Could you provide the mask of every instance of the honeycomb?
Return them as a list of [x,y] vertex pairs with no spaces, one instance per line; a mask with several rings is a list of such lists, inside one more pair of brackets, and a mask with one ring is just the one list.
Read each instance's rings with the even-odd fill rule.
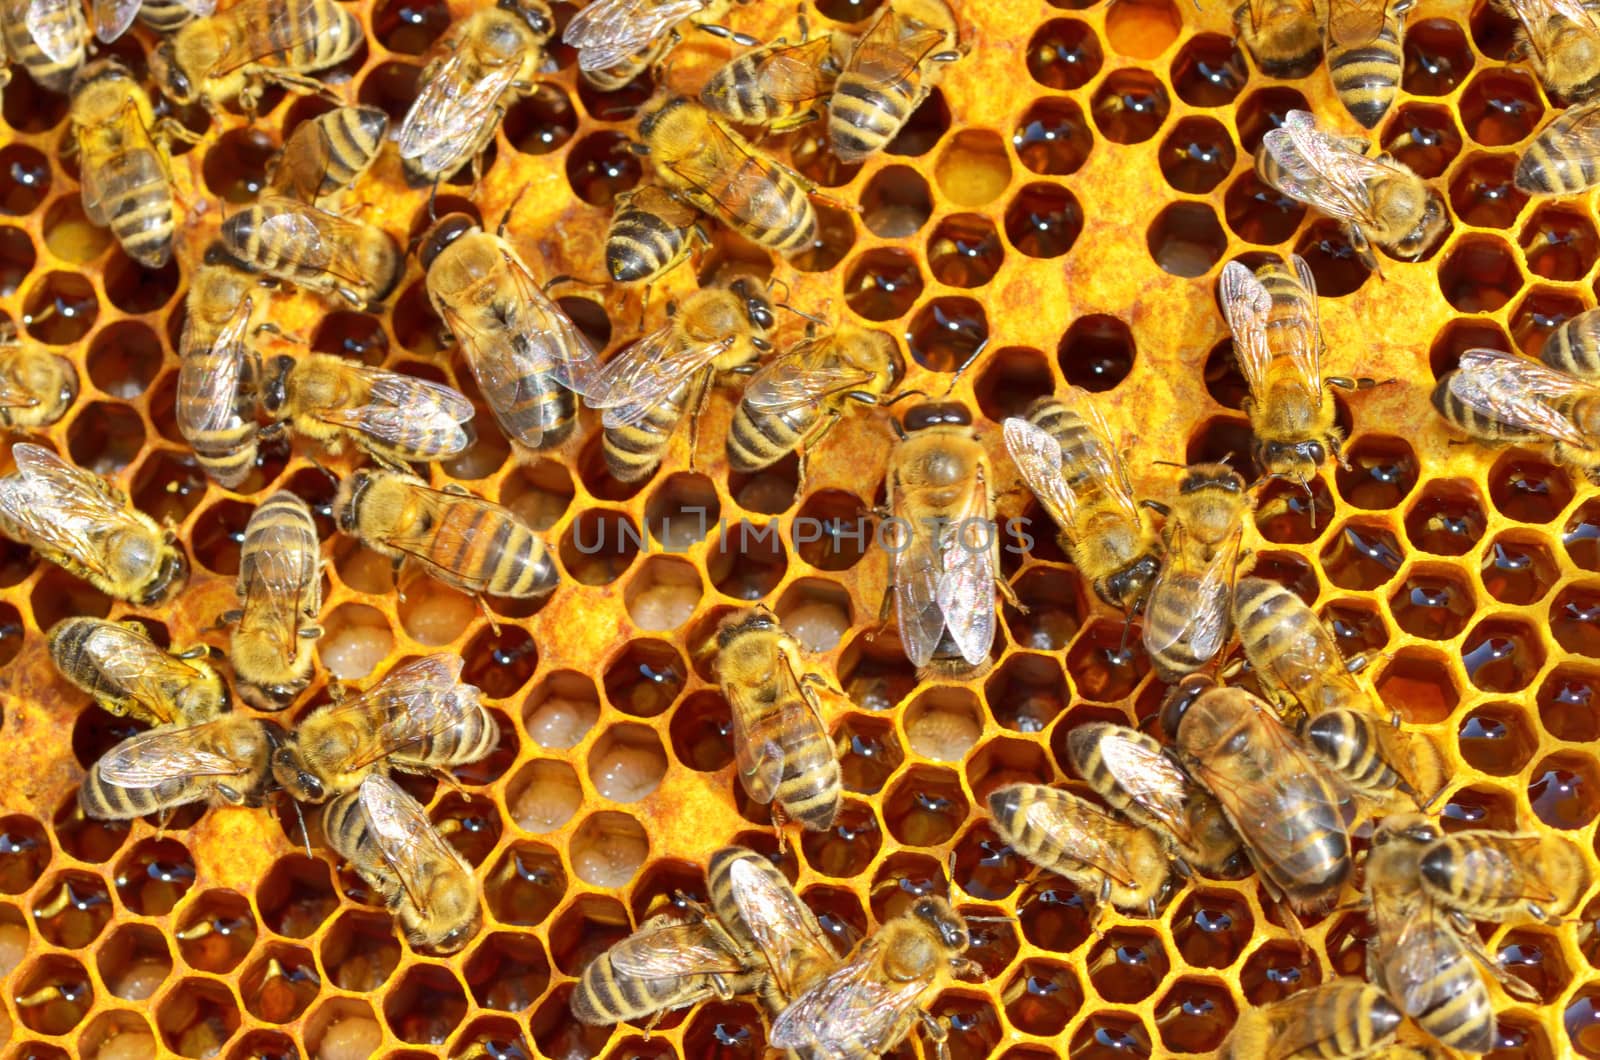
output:
[[[425,579],[394,585],[389,563],[319,521],[330,561],[316,680],[287,721],[327,700],[330,680],[359,682],[426,651],[458,653],[500,720],[503,745],[450,786],[404,781],[478,872],[487,918],[475,943],[447,960],[412,953],[374,899],[318,840],[308,858],[289,809],[181,812],[165,825],[92,823],[75,811],[75,787],[96,756],[131,731],[53,673],[42,632],[67,614],[140,615],[163,642],[223,645],[241,532],[256,502],[285,487],[325,507],[334,489],[306,449],[270,452],[239,493],[206,481],[173,418],[186,265],[143,271],[82,214],[62,97],[40,91],[19,68],[4,94],[0,178],[0,308],[29,338],[73,357],[82,392],[48,442],[126,487],[140,508],[176,522],[195,562],[190,588],[161,613],[130,610],[6,542],[0,548],[0,739],[14,765],[0,774],[0,1029],[9,1057],[261,1056],[760,1057],[764,1023],[752,1002],[709,1003],[644,1028],[581,1028],[567,1001],[582,965],[674,893],[702,894],[706,855],[732,841],[772,853],[840,939],[862,934],[924,892],[943,893],[951,853],[960,909],[1016,919],[978,925],[974,953],[990,978],[942,994],[955,1060],[1190,1055],[1214,1050],[1242,1009],[1362,968],[1368,919],[1346,910],[1311,924],[1304,958],[1249,880],[1186,882],[1153,923],[1112,911],[1095,934],[1081,898],[1006,849],[976,808],[1003,782],[1067,780],[1065,734],[1081,721],[1147,719],[1164,692],[1051,539],[998,443],[998,421],[1067,382],[1096,391],[1148,494],[1166,496],[1175,472],[1150,464],[1248,454],[1240,380],[1212,291],[1224,260],[1300,252],[1318,278],[1330,370],[1394,381],[1340,400],[1350,468],[1329,469],[1308,500],[1270,486],[1254,532],[1257,568],[1314,603],[1348,653],[1369,652],[1377,695],[1449,748],[1445,827],[1556,828],[1593,850],[1600,803],[1600,497],[1536,452],[1454,443],[1427,406],[1432,382],[1473,345],[1535,352],[1552,327],[1596,303],[1598,235],[1590,201],[1528,202],[1510,180],[1519,145],[1553,106],[1527,68],[1511,61],[1512,26],[1487,6],[1421,0],[1409,22],[1403,90],[1376,137],[1447,194],[1453,227],[1427,260],[1367,274],[1336,227],[1260,184],[1250,162],[1265,130],[1297,107],[1353,132],[1322,71],[1298,81],[1263,78],[1233,44],[1226,6],[1173,0],[966,0],[964,37],[974,44],[887,152],[855,167],[830,162],[813,127],[778,142],[827,195],[817,246],[774,269],[788,304],[902,333],[913,387],[967,401],[1002,474],[1002,512],[1035,518],[1035,547],[1002,565],[1029,611],[1005,610],[991,674],[967,685],[918,682],[889,632],[875,637],[886,557],[847,532],[879,501],[892,436],[883,417],[853,416],[814,454],[803,496],[793,458],[755,477],[728,473],[722,447],[734,396],[716,393],[691,454],[683,431],[658,474],[627,487],[606,475],[594,414],[560,450],[514,454],[486,415],[473,448],[432,471],[509,505],[547,533],[564,575],[553,597],[485,619],[469,598]],[[649,83],[601,94],[578,81],[572,51],[556,45],[536,91],[508,112],[479,187],[464,173],[440,189],[439,210],[464,208],[493,224],[512,202],[511,237],[541,274],[597,279],[608,202],[642,177],[626,143]],[[701,651],[720,616],[764,599],[852,694],[859,708],[833,720],[849,790],[836,828],[778,843],[733,776],[727,712]],[[1503,1057],[1600,1056],[1600,952],[1586,931],[1504,926],[1486,933],[1487,947],[1540,994],[1537,1007],[1495,995]],[[226,214],[260,190],[266,159],[293,126],[329,104],[269,89],[256,119],[178,111],[205,139],[174,157],[187,264]],[[427,303],[414,257],[387,310],[366,316],[289,292],[274,297],[273,319],[312,347],[476,391]],[[403,116],[429,43],[473,5],[442,0],[354,0],[367,44],[324,78],[340,94]],[[650,298],[574,284],[562,301],[593,339],[615,351],[696,282],[682,269]],[[391,150],[356,188],[357,210],[404,241],[427,225],[427,190],[407,187]],[[689,91],[729,52],[724,41],[691,33],[664,76]],[[769,39],[793,25],[794,4],[760,0],[729,16],[738,29]],[[875,0],[813,0],[812,23],[859,27]],[[109,49],[142,75],[151,38],[142,28]],[[766,256],[721,234],[703,269]]]

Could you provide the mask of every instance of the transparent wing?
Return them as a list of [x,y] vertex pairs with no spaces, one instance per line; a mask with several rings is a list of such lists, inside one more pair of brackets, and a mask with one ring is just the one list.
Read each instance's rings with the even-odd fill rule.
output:
[[833,45],[829,36],[825,35],[804,43],[773,48],[760,63],[758,77],[763,93],[772,99],[789,104],[804,104],[827,95],[836,80],[837,68],[829,63]]
[[[1481,897],[1502,903],[1535,902],[1549,904],[1557,901],[1559,897],[1545,881],[1540,866],[1546,839],[1536,835],[1494,835],[1492,845],[1476,844],[1457,850],[1457,856],[1465,867],[1465,875],[1479,882]],[[1491,883],[1506,884],[1491,891],[1484,886]],[[1447,837],[1440,842],[1449,846],[1454,841]]]
[[1473,349],[1462,354],[1459,370],[1449,377],[1449,391],[1469,407],[1506,425],[1537,433],[1577,446],[1586,446],[1590,441],[1568,415],[1553,403],[1596,390],[1594,386],[1567,374],[1519,356],[1486,349]]
[[374,773],[364,778],[359,793],[360,807],[377,847],[418,910],[429,909],[429,893],[425,883],[437,872],[440,864],[459,864],[458,855],[433,827],[421,805],[384,774]]
[[209,350],[185,350],[181,365],[176,404],[176,417],[182,433],[191,440],[199,434],[227,429],[240,423],[237,404],[246,366],[246,336],[253,309],[252,300],[247,296],[235,310],[214,340]]
[[470,421],[475,413],[472,405],[462,394],[449,387],[382,369],[346,362],[344,370],[365,379],[375,403],[362,406],[321,410],[317,418],[391,444],[415,445],[419,431],[438,435],[439,441],[429,449],[441,457],[460,452],[470,443],[461,425]]
[[[96,626],[84,643],[84,651],[108,679],[151,707],[160,708],[168,706],[167,689],[192,683],[198,678],[197,672],[183,661],[159,649],[146,637],[119,623],[105,623]],[[168,716],[161,720],[171,723],[176,717]]]
[[1006,447],[1024,481],[1062,529],[1067,530],[1074,526],[1077,508],[1077,497],[1066,481],[1062,471],[1062,453],[1060,445],[1049,433],[1020,417],[1012,417],[1005,421],[1003,429]]
[[1166,597],[1173,596],[1189,605],[1178,609],[1185,619],[1170,629],[1160,629],[1151,621],[1144,624],[1142,638],[1148,652],[1162,653],[1180,643],[1188,645],[1188,652],[1194,659],[1211,660],[1221,651],[1230,633],[1231,585],[1239,548],[1240,534],[1230,535],[1229,539],[1201,569],[1195,570],[1181,546],[1188,534],[1179,523],[1172,528],[1173,545],[1151,591],[1150,614],[1168,609],[1157,605]]
[[[1533,147],[1525,151],[1519,165],[1519,171],[1533,163],[1532,159],[1541,154],[1553,156],[1542,165],[1577,171],[1585,169],[1600,160],[1600,102],[1592,101],[1569,108],[1548,123],[1536,136]],[[1600,47],[1600,30],[1596,30],[1597,43]]]
[[1468,974],[1460,974],[1460,965],[1470,963],[1470,955],[1455,931],[1433,913],[1420,912],[1405,921],[1393,943],[1386,950],[1384,986],[1407,1014],[1421,1015],[1447,1003],[1459,1014],[1464,1026],[1477,1013],[1486,1013],[1490,1006],[1487,986],[1474,969],[1467,969]]
[[1305,293],[1311,316],[1308,329],[1291,329],[1294,339],[1285,352],[1301,385],[1309,395],[1318,396],[1322,395],[1322,350],[1319,311],[1314,277],[1304,259],[1297,255],[1291,255],[1291,263],[1297,280]]
[[1027,802],[1025,813],[1028,826],[1063,841],[1073,860],[1104,872],[1119,884],[1132,887],[1138,884],[1125,856],[1132,827],[1068,793],[1049,788],[1041,788],[1037,797]]
[[275,160],[269,173],[266,188],[269,193],[313,205],[319,196],[329,163],[331,148],[327,133],[319,121],[303,121],[292,133]]
[[141,6],[142,0],[93,0],[93,18],[96,37],[103,43],[109,43],[115,41],[125,33],[136,17]]
[[35,43],[53,63],[67,63],[84,45],[83,32],[85,28],[78,0],[29,0],[24,20],[26,28]]
[[975,667],[987,660],[993,640],[995,623],[995,581],[993,537],[998,531],[990,521],[988,485],[980,474],[974,476],[952,517],[952,523],[943,530],[939,553],[943,568],[938,580],[936,600],[946,628],[966,661]]
[[736,974],[744,970],[742,962],[721,943],[720,938],[702,921],[673,921],[663,917],[644,924],[638,931],[611,947],[606,956],[615,971],[630,978],[650,980],[672,980],[688,975]]
[[1373,220],[1368,183],[1395,172],[1393,167],[1357,153],[1342,141],[1318,129],[1311,115],[1303,111],[1289,111],[1281,127],[1268,131],[1263,138],[1263,147],[1277,164],[1280,172],[1273,174],[1273,182],[1286,194],[1316,207],[1336,219],[1370,225]]
[[777,726],[765,723],[773,708],[771,703],[757,702],[746,685],[729,683],[724,690],[729,702],[732,727],[731,739],[740,779],[752,799],[763,804],[771,801],[781,780],[785,756],[781,745],[776,738]]
[[577,393],[583,393],[590,377],[598,368],[595,350],[587,338],[579,331],[566,312],[548,296],[520,255],[502,239],[499,244],[515,297],[516,317],[509,325],[519,338],[519,356],[542,371],[550,371],[560,384]]
[[309,205],[281,199],[268,207],[257,228],[263,245],[295,248],[295,257],[353,285],[363,284],[367,280],[353,269],[355,257],[343,252],[344,247],[359,245],[366,239],[366,229],[363,223],[350,220]]
[[789,959],[796,950],[803,950],[808,957],[830,964],[838,960],[828,939],[821,931],[815,918],[781,877],[757,868],[745,857],[733,862],[729,869],[730,888],[735,904],[758,947],[767,958],[784,996],[793,996],[793,982],[789,973],[796,963]]
[[332,709],[333,716],[348,715],[353,723],[365,729],[377,718],[376,736],[345,765],[351,769],[370,765],[392,754],[401,754],[432,737],[453,729],[481,710],[476,687],[460,683],[461,658],[438,654],[416,660],[391,671],[376,686]]
[[[477,142],[494,107],[516,77],[519,64],[511,61],[485,68],[474,61],[470,51],[460,51],[445,58],[439,67],[425,83],[407,114],[398,137],[401,158],[418,160],[421,167],[428,171],[438,171],[456,161]],[[467,71],[484,69],[482,77],[470,78]]]
[[[222,60],[210,72],[217,78],[268,57],[286,55],[303,45],[312,42],[316,33],[326,31],[326,25],[322,19],[311,17],[309,5],[283,3],[265,5],[266,15],[265,25],[255,25],[246,33],[236,17],[228,29],[229,41]],[[222,16],[227,17],[243,5],[236,5]],[[260,8],[248,8],[254,12]]]
[[1329,47],[1344,49],[1357,48],[1369,44],[1377,38],[1382,29],[1389,0],[1329,0],[1327,28]]
[[1080,447],[1072,467],[1066,467],[1063,460],[1063,473],[1068,479],[1068,489],[1077,480],[1087,481],[1099,493],[1114,503],[1125,521],[1136,525],[1141,522],[1141,512],[1132,495],[1131,486],[1108,425],[1089,393],[1078,386],[1069,386],[1057,396],[1061,405],[1078,416],[1095,439],[1096,445]]
[[929,54],[944,43],[945,35],[938,30],[929,28],[897,12],[891,4],[885,4],[871,26],[862,34],[846,61],[845,69],[853,73],[867,75],[867,84],[874,91],[883,91],[898,87]]
[[1163,824],[1176,838],[1186,843],[1192,838],[1186,806],[1191,797],[1192,785],[1175,763],[1163,753],[1160,745],[1133,730],[1119,731],[1119,727],[1106,725],[1096,742],[1103,762],[1121,789],[1146,813]]
[[111,499],[107,487],[97,477],[65,463],[50,450],[28,443],[19,443],[12,450],[18,473],[0,480],[0,515],[29,537],[47,547],[67,554],[86,568],[103,576],[107,573],[95,539],[132,523],[131,517]]
[[699,12],[705,5],[705,0],[595,0],[572,18],[563,34],[564,43],[579,50],[580,69],[596,72],[612,67],[647,49],[658,37],[672,29],[677,23]]
[[[463,571],[442,566],[435,557],[441,555],[469,555],[473,545],[466,536],[472,532],[493,533],[506,523],[516,524],[520,522],[512,512],[492,502],[472,494],[437,490],[420,483],[412,486],[413,495],[419,505],[431,509],[429,517],[415,520],[404,532],[390,534],[385,540],[387,544],[454,583],[475,592],[484,592],[488,586],[490,571],[481,570],[469,578]],[[461,519],[445,518],[445,508],[464,506],[476,509],[481,515]]]
[[690,186],[731,216],[748,221],[759,220],[751,200],[772,181],[773,162],[752,154],[748,144],[739,140],[717,119],[704,123],[705,134],[709,139],[701,150],[685,154],[671,163],[669,167],[679,180]]
[[197,17],[203,18],[212,15],[216,8],[216,0],[179,0],[179,5]]
[[243,602],[246,608],[273,616],[276,627],[274,641],[282,647],[286,662],[294,657],[298,624],[297,609],[307,582],[308,565],[310,577],[317,577],[315,566],[305,563],[305,558],[281,548],[265,548],[253,554],[247,577],[243,579]]
[[871,374],[845,363],[842,359],[829,355],[833,343],[831,335],[803,340],[782,356],[762,367],[751,380],[741,398],[752,410],[772,414],[780,414],[819,403],[835,395],[863,385],[872,379]]
[[168,174],[160,158],[151,147],[143,129],[134,116],[125,112],[126,118],[120,122],[129,141],[128,149],[114,157],[97,159],[80,167],[81,194],[85,215],[96,225],[109,225],[113,211],[119,207],[119,197],[127,188],[152,186],[165,183]]
[[1271,359],[1266,337],[1266,327],[1271,308],[1271,296],[1250,269],[1237,261],[1230,261],[1223,269],[1219,283],[1219,294],[1223,313],[1233,335],[1235,356],[1252,397],[1259,402],[1264,397],[1268,366]]
[[194,726],[157,729],[130,737],[103,755],[95,767],[104,781],[126,788],[148,789],[185,777],[212,777],[241,775],[249,767],[201,745],[210,725],[233,724],[231,719]]
[[846,1042],[861,1047],[862,1055],[875,1054],[889,1047],[888,1036],[932,980],[920,977],[900,982],[889,981],[882,966],[882,946],[874,938],[862,944],[854,957],[797,998],[773,1022],[770,1043],[777,1048],[802,1049],[814,1043],[831,1048]]
[[941,544],[933,533],[933,528],[923,522],[918,514],[903,507],[901,498],[897,496],[892,515],[901,522],[894,524],[899,532],[898,549],[892,557],[898,627],[908,659],[919,669],[931,659],[945,629],[945,616],[938,597],[943,571]]
[[711,342],[678,343],[676,326],[669,324],[616,355],[592,376],[584,396],[589,407],[604,409],[603,426],[613,428],[636,425],[696,372],[705,368],[732,346],[735,340],[731,335]]

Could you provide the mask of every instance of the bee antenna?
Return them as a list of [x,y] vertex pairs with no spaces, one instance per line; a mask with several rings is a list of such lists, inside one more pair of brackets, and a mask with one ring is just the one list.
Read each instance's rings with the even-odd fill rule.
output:
[[442,176],[435,179],[430,188],[430,192],[427,207],[430,224],[437,221],[438,217],[436,211],[436,199],[438,186]]
[[786,302],[775,302],[773,306],[787,311],[806,320],[812,324],[818,326],[825,326],[826,320],[822,317],[805,312],[794,307]]
[[900,392],[894,396],[880,402],[880,407],[887,408],[903,400],[914,396],[926,398],[928,396],[924,391],[913,389]]
[[302,838],[308,859],[314,858],[307,827],[301,806],[298,800],[291,796],[290,800],[293,806],[302,834]]
[[948,386],[941,398],[948,398],[954,390],[965,371],[981,356],[989,343],[990,339],[986,336],[980,344],[957,369],[952,376]]
[[1150,462],[1157,466],[1164,466],[1178,468],[1186,468],[1186,464],[1179,462],[1163,460],[1154,460]]
[[1312,530],[1316,530],[1316,513],[1315,509],[1316,505],[1315,498],[1308,481],[1305,477],[1297,474],[1296,477],[1307,498]]
[[957,857],[956,851],[953,847],[949,852],[947,858],[947,877],[946,900],[953,902],[955,889],[955,873]]

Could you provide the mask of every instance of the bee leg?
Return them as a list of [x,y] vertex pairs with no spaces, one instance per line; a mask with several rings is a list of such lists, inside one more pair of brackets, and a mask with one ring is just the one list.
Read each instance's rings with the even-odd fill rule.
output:
[[785,832],[785,826],[789,823],[789,818],[778,802],[774,801],[770,806],[770,814],[780,855],[786,854],[788,847]]
[[696,23],[697,28],[713,36],[728,40],[735,44],[748,48],[761,47],[763,42],[752,36],[732,30],[727,27],[716,24]]
[[263,86],[267,83],[275,83],[287,90],[298,90],[322,97],[339,106],[344,105],[344,100],[337,93],[317,79],[277,69],[261,68],[256,75]]
[[922,1024],[926,1037],[933,1042],[935,1054],[939,1060],[949,1060],[949,1055],[948,1043],[949,1031],[945,1024],[930,1014],[920,1010],[915,1014]]
[[1509,973],[1492,954],[1485,950],[1475,930],[1471,928],[1469,919],[1467,928],[1461,932],[1461,943],[1471,956],[1498,981],[1508,995],[1528,1001],[1539,1001],[1538,991],[1523,980]]
[[490,612],[483,594],[475,594],[475,598],[479,610],[488,623],[493,634],[498,638],[501,634],[501,629],[494,615]]
[[203,633],[221,630],[240,621],[243,615],[242,610],[235,609],[221,613],[212,625],[202,628],[199,632]]
[[199,143],[203,138],[200,134],[194,133],[175,118],[169,116],[159,119],[153,132],[154,136],[162,141],[164,145],[169,146],[172,141],[179,141],[190,144]]
[[464,789],[453,775],[447,770],[440,768],[436,768],[429,771],[435,780],[449,788],[455,793],[468,800],[472,799],[472,794]]

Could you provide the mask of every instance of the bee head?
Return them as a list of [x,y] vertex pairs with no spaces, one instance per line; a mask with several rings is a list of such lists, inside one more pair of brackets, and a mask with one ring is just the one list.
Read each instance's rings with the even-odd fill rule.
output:
[[194,102],[197,96],[192,82],[176,59],[173,42],[168,40],[159,44],[149,57],[150,75],[163,93],[176,103],[187,104]]
[[775,317],[768,292],[763,284],[755,277],[742,277],[729,283],[727,288],[743,302],[745,314],[752,327],[764,332],[770,330],[775,324]]
[[521,18],[541,41],[549,38],[554,32],[554,19],[548,7],[540,0],[498,0],[497,7]]
[[341,483],[333,505],[335,520],[340,530],[347,533],[355,533],[359,524],[358,513],[366,492],[373,482],[373,475],[366,469],[359,469]]
[[719,648],[725,648],[744,633],[752,631],[770,631],[778,629],[778,622],[775,616],[763,607],[759,607],[731,615],[723,623],[718,632],[717,642]]
[[937,932],[943,945],[952,952],[966,951],[970,943],[970,936],[964,919],[943,899],[929,896],[919,899],[911,908],[911,915],[927,924]]
[[1328,457],[1328,450],[1321,439],[1304,439],[1296,442],[1268,442],[1257,446],[1256,458],[1269,477],[1278,477],[1309,484]]
[[689,104],[687,97],[675,96],[668,99],[658,106],[641,116],[638,127],[638,135],[641,140],[648,143],[658,124],[668,115]]
[[418,245],[419,262],[425,270],[430,269],[432,264],[443,251],[461,237],[479,229],[478,223],[468,214],[456,212],[445,215],[434,222],[423,234]]
[[944,403],[937,402],[923,404],[909,410],[904,417],[904,429],[909,433],[940,426],[970,426],[972,422],[970,411],[964,406],[958,403]]
[[104,81],[120,80],[125,81],[131,80],[131,75],[127,68],[120,60],[113,56],[89,64],[81,68],[73,78],[70,92],[75,98],[85,87]]
[[1242,494],[1246,488],[1246,484],[1242,476],[1231,467],[1224,463],[1198,465],[1187,470],[1180,480],[1179,491],[1180,495],[1187,495],[1209,489],[1214,489],[1233,494]]
[[1160,571],[1160,560],[1154,553],[1147,553],[1135,562],[1105,579],[1104,596],[1130,612],[1144,600],[1150,591]]
[[290,375],[294,367],[295,361],[291,356],[283,355],[274,359],[271,366],[270,373],[263,386],[261,394],[261,403],[264,410],[270,415],[276,415],[287,400],[287,391]]
[[1409,260],[1418,258],[1436,242],[1448,223],[1443,201],[1439,195],[1429,187],[1421,217],[1416,226],[1404,235],[1394,247],[1396,257]]
[[1432,843],[1441,837],[1441,830],[1431,819],[1421,814],[1400,814],[1387,816],[1379,822],[1372,835],[1371,844],[1375,849],[1392,843],[1404,843],[1421,846]]
[[169,541],[168,546],[162,550],[156,575],[149,584],[140,602],[145,605],[152,605],[163,601],[173,589],[185,581],[188,571],[188,563],[185,553],[175,542]]
[[1183,678],[1167,695],[1160,709],[1160,725],[1169,739],[1174,739],[1186,713],[1201,695],[1217,686],[1214,679],[1204,674],[1192,674]]
[[318,777],[303,768],[299,757],[292,745],[285,743],[275,749],[271,758],[271,772],[278,785],[299,801],[321,802],[327,795],[326,787]]

